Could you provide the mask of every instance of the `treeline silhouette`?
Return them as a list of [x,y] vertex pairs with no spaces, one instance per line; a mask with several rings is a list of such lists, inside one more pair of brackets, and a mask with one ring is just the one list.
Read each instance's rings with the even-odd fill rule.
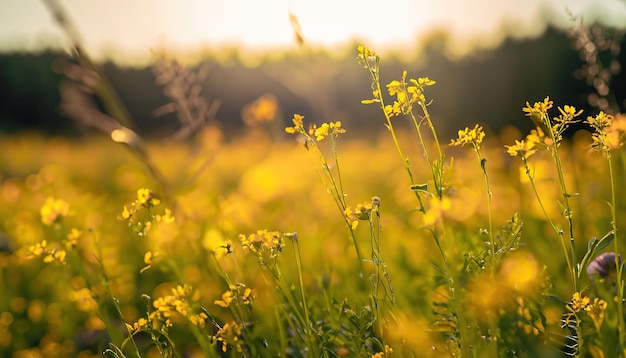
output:
[[[549,95],[557,105],[571,104],[591,114],[598,111],[588,105],[587,96],[594,88],[573,75],[583,64],[566,33],[550,28],[540,38],[520,40],[510,39],[494,50],[479,50],[459,60],[451,60],[445,53],[445,34],[431,36],[419,56],[409,62],[400,56],[382,57],[382,82],[399,78],[405,68],[411,78],[427,76],[437,81],[436,86],[428,88],[427,97],[433,100],[430,111],[442,135],[453,136],[459,128],[479,123],[496,132],[509,123],[524,129],[530,128],[530,122],[524,120],[521,108],[526,102],[538,101]],[[374,107],[362,105],[360,101],[371,97],[368,74],[357,62],[355,48],[339,59],[323,51],[303,50],[286,54],[283,58],[263,61],[256,67],[248,67],[236,50],[228,61],[219,61],[208,56],[201,65],[208,65],[209,71],[203,86],[203,95],[221,102],[216,116],[227,132],[235,133],[243,126],[241,109],[264,94],[271,93],[277,98],[285,124],[295,112],[303,115],[313,122],[340,120],[352,130],[374,131],[383,128],[382,114]],[[62,76],[50,70],[55,60],[69,57],[65,53],[49,51],[40,54],[12,53],[0,55],[0,132],[9,133],[36,130],[52,135],[78,135],[90,130],[78,122],[67,119],[59,109],[59,87]],[[178,123],[172,115],[155,118],[152,110],[168,102],[149,67],[141,68],[120,67],[110,61],[99,66],[128,108],[141,134],[157,136],[175,129]],[[611,89],[619,109],[623,110],[626,93],[624,73],[613,78]],[[624,54],[620,52],[618,62],[624,64]]]

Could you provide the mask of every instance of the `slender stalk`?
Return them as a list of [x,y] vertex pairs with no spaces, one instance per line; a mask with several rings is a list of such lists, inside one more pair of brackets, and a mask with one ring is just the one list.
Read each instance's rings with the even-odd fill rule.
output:
[[335,162],[335,166],[337,174],[337,179],[339,184],[338,191],[338,195],[340,200],[343,205],[343,207],[346,207],[345,199],[346,195],[344,190],[343,187],[342,176],[341,176],[339,163],[337,149],[336,141],[336,137],[333,135],[330,136],[331,141],[331,145]]
[[[315,151],[321,164],[325,175],[322,175],[318,170],[317,172],[322,182],[333,197],[335,203],[343,218],[349,230],[350,234],[356,253],[360,268],[360,277],[363,278],[364,276],[363,260],[355,232],[345,214],[347,207],[345,200],[345,194],[343,190],[343,186],[339,167],[339,163],[336,142],[336,134],[331,134],[331,144],[337,172],[337,178],[336,180],[325,157],[318,146],[315,140],[307,133],[303,131],[303,134],[307,143],[307,149],[309,148],[308,145],[315,147]],[[307,151],[311,157],[311,151],[307,150]]]
[[[375,88],[375,92],[379,94],[377,99],[380,104],[380,108],[384,115],[386,120],[386,126],[390,133],[397,151],[401,159],[410,181],[411,186],[416,185],[409,162],[408,157],[403,153],[389,114],[386,112],[384,99],[382,95],[382,90],[380,85],[379,74],[379,69],[377,61],[375,67],[372,67],[369,61],[365,61],[365,64],[372,78],[372,83]],[[426,209],[418,192],[414,190],[413,191],[418,201],[420,206],[419,210],[424,214]]]
[[622,275],[624,268],[624,264],[620,262],[618,233],[617,229],[616,196],[614,172],[610,150],[607,148],[605,152],[609,169],[609,173],[611,192],[611,201],[610,205],[611,211],[611,222],[614,235],[613,241],[614,243],[615,261],[615,265],[617,272],[617,291],[618,333],[618,337],[621,350],[625,354],[624,350],[626,346],[626,336],[624,316],[624,307],[622,303],[624,298],[624,280],[622,279]]
[[480,162],[486,189],[487,198],[489,229],[490,248],[492,260],[492,275],[495,274],[496,266],[495,258],[496,256],[495,238],[494,231],[493,215],[492,204],[492,194],[488,176],[486,168],[486,159],[482,158],[478,147],[474,145],[475,152]]
[[[429,112],[425,103],[421,100],[417,102],[420,106],[424,115],[423,119],[426,119],[428,126],[431,131],[432,135],[438,154],[439,160],[435,163],[430,163],[433,174],[434,183],[436,188],[438,197],[441,199],[443,196],[443,169],[444,155],[443,155],[436,131],[430,117]],[[417,122],[416,125],[417,128]]]
[[[577,262],[576,258],[574,234],[573,229],[572,213],[569,201],[570,194],[567,191],[561,162],[558,150],[558,143],[552,133],[553,142],[551,148],[551,153],[556,166],[558,178],[562,196],[564,201],[565,210],[564,215],[568,223],[568,229],[570,244],[570,259],[572,263]],[[572,276],[574,291],[578,291],[578,281],[575,267],[571,265],[570,269]],[[561,233],[561,238],[564,238]]]
[[302,304],[304,312],[306,324],[306,334],[311,348],[311,352],[313,355],[317,351],[312,338],[312,333],[313,327],[312,323],[310,319],[308,307],[306,300],[306,296],[304,290],[304,285],[302,273],[302,267],[301,256],[297,237],[295,237],[291,240],[294,246],[294,253],[298,275],[299,280],[300,292],[302,299]]
[[522,160],[525,167],[526,174],[529,179],[532,188],[536,198],[543,213],[546,219],[555,232],[559,237],[561,243],[568,268],[568,270],[572,276],[573,282],[576,282],[576,276],[575,269],[573,265],[564,240],[563,235],[563,231],[557,227],[548,214],[546,209],[542,201],[537,189],[529,166],[526,158],[522,156]]

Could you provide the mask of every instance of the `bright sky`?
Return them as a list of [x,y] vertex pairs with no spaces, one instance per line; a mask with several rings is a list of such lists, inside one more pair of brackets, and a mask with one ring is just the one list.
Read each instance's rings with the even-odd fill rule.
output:
[[[465,52],[464,44],[496,45],[510,30],[516,37],[538,35],[545,27],[545,19],[560,27],[571,26],[567,11],[589,22],[599,19],[609,25],[626,26],[626,0],[348,0],[66,0],[58,0],[65,8],[82,36],[86,48],[95,56],[128,56],[140,58],[149,56],[150,50],[161,46],[181,50],[194,48],[199,45],[214,48],[223,45],[257,50],[270,47],[290,48],[294,46],[294,35],[289,20],[289,10],[298,18],[305,40],[310,44],[327,46],[344,44],[357,38],[376,50],[414,44],[416,36],[434,29],[450,29],[454,50]],[[61,47],[66,41],[41,0],[0,0],[0,50],[36,49],[53,44]]]

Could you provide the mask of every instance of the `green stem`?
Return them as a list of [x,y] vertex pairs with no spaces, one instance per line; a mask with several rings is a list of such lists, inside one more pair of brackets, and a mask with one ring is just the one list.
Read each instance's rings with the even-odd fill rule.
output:
[[[568,222],[568,228],[570,243],[570,259],[572,264],[577,262],[576,258],[573,228],[572,213],[569,201],[570,194],[568,194],[564,178],[562,166],[558,150],[558,143],[552,134],[553,141],[551,153],[557,169],[557,174],[565,207],[565,211],[564,215]],[[572,276],[574,291],[578,291],[577,269],[572,265],[570,269]]]
[[492,203],[492,193],[490,187],[489,179],[486,168],[486,159],[482,158],[479,149],[478,145],[474,145],[474,149],[480,163],[486,188],[488,212],[489,228],[490,248],[492,260],[492,276],[495,272],[496,266],[495,257],[496,259],[496,252],[494,230]]
[[618,329],[618,338],[620,343],[620,347],[623,353],[626,346],[626,330],[624,318],[624,308],[622,303],[624,298],[624,280],[622,279],[622,275],[624,267],[623,263],[620,262],[618,232],[617,230],[616,195],[614,175],[614,170],[612,162],[612,157],[610,151],[607,149],[605,153],[607,158],[609,173],[611,192],[611,215],[612,219],[611,223],[614,236],[613,240],[614,244],[615,258],[615,263],[617,271],[617,293]]
[[443,198],[443,166],[444,158],[438,138],[437,134],[428,111],[426,104],[421,101],[418,101],[424,115],[423,119],[426,119],[428,126],[431,131],[433,139],[435,143],[436,148],[438,152],[439,159],[437,163],[430,163],[433,171],[433,176],[435,185],[439,199]]
[[317,350],[312,337],[313,325],[310,319],[308,306],[306,301],[306,297],[304,289],[304,285],[302,273],[302,266],[301,257],[298,240],[297,238],[294,238],[291,240],[294,246],[294,254],[298,273],[300,292],[302,299],[302,303],[306,324],[306,332],[310,348],[312,354],[316,354]]
[[[369,72],[372,77],[372,80],[378,94],[379,94],[378,99],[382,111],[386,120],[386,126],[390,133],[397,151],[403,163],[405,169],[408,175],[411,186],[415,186],[415,182],[408,158],[404,154],[399,143],[396,133],[389,115],[385,110],[385,104],[378,74],[379,70],[378,66],[372,68],[369,61],[365,61]],[[424,214],[426,209],[418,192],[414,190],[413,191],[418,201],[420,206],[419,210]]]
[[568,253],[567,248],[563,236],[563,231],[557,227],[548,214],[542,201],[537,189],[529,166],[526,158],[522,157],[522,160],[525,167],[526,174],[529,179],[531,186],[544,215],[544,216],[550,225],[558,236],[564,252],[564,254],[568,268],[568,270],[572,276],[572,279],[575,284],[576,278],[575,270],[572,263],[571,259]]

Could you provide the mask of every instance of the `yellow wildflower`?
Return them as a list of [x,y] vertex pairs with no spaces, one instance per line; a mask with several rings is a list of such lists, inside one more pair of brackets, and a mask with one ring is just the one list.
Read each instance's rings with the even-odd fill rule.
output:
[[524,140],[520,141],[516,140],[514,145],[509,146],[505,146],[507,149],[507,153],[513,157],[517,156],[523,159],[527,159],[536,152],[535,143],[528,141]]
[[47,244],[47,240],[43,240],[43,241],[34,245],[31,245],[28,249],[29,253],[28,258],[31,258],[40,256],[48,250],[46,250]]
[[75,248],[78,243],[78,239],[80,239],[83,234],[84,233],[76,228],[72,228],[67,236],[67,241],[66,246],[69,248]]
[[240,338],[243,330],[243,324],[239,324],[233,320],[232,322],[224,324],[216,333],[215,338],[217,342],[221,343],[222,348],[221,348],[223,352],[227,352],[228,345],[232,345],[237,352],[243,352],[243,343]]
[[160,201],[150,189],[146,188],[142,188],[137,190],[137,203],[141,205],[143,205],[156,206],[160,204]]
[[567,308],[572,312],[576,313],[586,309],[587,307],[590,303],[590,299],[589,297],[581,296],[579,292],[575,292],[573,295],[572,301],[567,305]]
[[146,319],[142,317],[137,320],[138,321],[132,324],[134,325],[126,324],[126,326],[127,330],[132,334],[149,329],[149,321]]
[[126,220],[130,219],[131,215],[131,214],[127,207],[125,206],[124,206],[122,211],[121,216],[124,220]]
[[355,230],[358,226],[359,223],[357,218],[351,207],[347,207],[344,211],[344,215],[352,230]]
[[603,300],[595,297],[593,303],[589,304],[585,307],[585,310],[592,319],[597,330],[599,330],[602,324],[604,316],[604,313],[607,307],[607,302]]
[[203,327],[208,316],[204,312],[196,313],[194,309],[190,304],[190,300],[196,301],[198,293],[193,291],[191,286],[184,284],[171,289],[172,294],[157,298],[152,304],[155,310],[150,313],[149,317],[157,329],[163,326],[168,327],[172,327],[172,317],[176,313],[188,319],[192,324]]
[[48,197],[45,203],[40,210],[41,220],[44,225],[51,225],[58,220],[63,217],[67,216],[69,212],[69,204],[63,200],[50,197]]
[[294,125],[291,127],[286,127],[285,130],[288,133],[293,134],[297,133],[304,134],[304,130],[303,121],[304,117],[303,116],[298,114],[294,114],[292,120],[292,121]]
[[320,128],[315,128],[313,134],[318,142],[322,140],[330,135],[336,135],[347,132],[342,127],[340,120],[335,122],[323,123]]
[[239,237],[243,247],[248,249],[254,253],[261,259],[265,254],[271,258],[276,258],[284,248],[284,244],[283,235],[276,231],[259,230],[255,233],[248,236],[244,235],[240,235]]
[[482,142],[485,136],[483,128],[477,124],[473,129],[466,128],[462,130],[458,130],[458,138],[451,141],[450,145],[455,146],[463,146],[466,144],[471,144],[475,149],[479,149]]
[[228,308],[234,299],[233,287],[231,284],[231,289],[223,293],[220,300],[215,300],[214,303],[215,304],[221,307]]
[[552,108],[553,102],[547,97],[541,102],[535,102],[532,107],[527,101],[525,106],[522,110],[526,116],[530,117],[537,129],[541,131],[540,135],[543,137],[549,135],[550,133],[547,122],[549,123],[548,110]]
[[372,355],[371,354],[371,358],[382,358],[387,357],[393,353],[393,349],[388,345],[386,345],[384,346],[384,350],[383,352],[379,352]]
[[173,216],[172,215],[171,209],[165,208],[164,210],[164,214],[162,215],[157,215],[156,218],[157,221],[161,221],[165,223],[171,223],[175,221],[175,217]]
[[585,122],[589,124],[593,129],[592,138],[592,149],[599,151],[608,156],[609,152],[622,146],[624,142],[626,132],[622,127],[622,120],[615,121],[613,116],[604,113],[602,111],[594,117],[589,116]]
[[51,263],[55,261],[65,264],[66,263],[65,258],[66,260],[66,251],[64,250],[52,250],[43,258],[43,262],[47,263]]

